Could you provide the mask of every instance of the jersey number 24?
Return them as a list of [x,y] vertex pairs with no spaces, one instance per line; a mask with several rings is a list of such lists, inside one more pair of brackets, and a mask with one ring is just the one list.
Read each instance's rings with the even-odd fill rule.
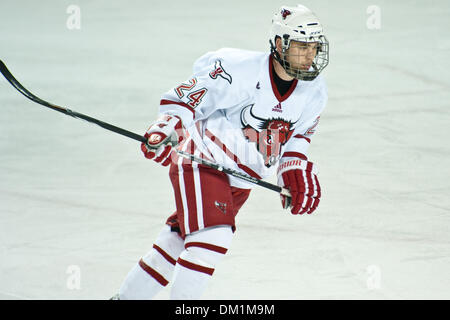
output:
[[207,88],[202,88],[198,90],[191,92],[194,87],[195,87],[197,83],[197,78],[193,78],[189,80],[189,83],[183,83],[174,89],[178,97],[181,99],[185,97],[185,93],[187,93],[186,98],[188,99],[187,104],[188,105],[193,108],[197,107],[201,102],[203,98],[207,92]]

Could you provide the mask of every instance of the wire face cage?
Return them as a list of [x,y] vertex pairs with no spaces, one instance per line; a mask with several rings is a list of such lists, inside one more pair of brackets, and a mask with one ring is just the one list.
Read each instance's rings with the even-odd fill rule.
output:
[[[289,39],[289,35],[283,35],[282,51],[281,55],[276,49],[276,47],[272,41],[270,41],[272,53],[274,57],[284,68],[289,75],[299,80],[308,81],[314,80],[329,63],[329,43],[326,37],[322,35],[315,37],[311,37],[308,39]],[[299,67],[289,62],[290,61],[299,61],[300,59],[299,54],[291,53],[289,50],[293,42],[297,42],[306,46],[312,43],[316,43],[315,50],[316,50],[314,58],[309,70],[303,70]]]

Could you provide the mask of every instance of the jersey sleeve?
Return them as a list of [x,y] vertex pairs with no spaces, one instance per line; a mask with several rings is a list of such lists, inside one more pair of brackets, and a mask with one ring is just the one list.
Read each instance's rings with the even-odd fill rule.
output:
[[185,127],[188,127],[198,120],[204,119],[211,115],[214,111],[234,106],[240,99],[242,95],[242,90],[238,90],[239,86],[234,76],[236,67],[234,67],[232,62],[222,57],[215,52],[210,52],[199,58],[194,64],[192,76],[186,81],[171,89],[162,95],[159,109],[160,113],[175,115],[180,117]]
[[311,139],[317,130],[321,114],[325,107],[328,99],[327,90],[325,84],[322,84],[309,99],[309,105],[308,112],[302,116],[291,137],[284,147],[282,155],[282,162],[294,158],[298,158],[306,160],[308,156],[308,151],[311,141]]

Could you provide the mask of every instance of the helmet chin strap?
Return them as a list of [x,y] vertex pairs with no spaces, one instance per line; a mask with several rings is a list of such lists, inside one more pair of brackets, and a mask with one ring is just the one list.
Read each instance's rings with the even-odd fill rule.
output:
[[288,75],[293,77],[296,78],[297,78],[297,76],[292,74],[288,71],[290,69],[290,65],[288,61],[282,57],[280,53],[276,50],[276,46],[273,44],[272,40],[269,40],[271,47],[271,52],[273,57],[283,68]]
[[280,53],[276,50],[276,46],[274,44],[272,40],[269,40],[271,47],[271,52],[275,60],[279,62],[283,67],[284,69],[283,60],[281,58]]

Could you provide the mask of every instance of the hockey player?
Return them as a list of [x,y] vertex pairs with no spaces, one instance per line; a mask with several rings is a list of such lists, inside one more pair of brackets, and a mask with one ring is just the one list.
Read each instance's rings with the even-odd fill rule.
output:
[[291,198],[281,196],[282,207],[290,209],[292,214],[311,214],[319,205],[321,190],[315,165],[307,159],[307,150],[327,100],[326,84],[320,74],[328,63],[328,43],[318,18],[305,6],[292,7],[284,6],[273,16],[270,39],[270,54],[234,49],[223,49],[203,55],[194,64],[192,77],[163,95],[160,104],[160,118],[145,132],[149,142],[141,146],[144,156],[170,168],[169,174],[175,194],[176,212],[169,217],[150,251],[130,271],[119,290],[119,299],[151,299],[171,281],[170,299],[199,299],[215,269],[229,248],[235,228],[235,216],[248,197],[252,184],[177,156],[174,147],[260,179],[266,178],[277,172],[278,184],[290,190]]

